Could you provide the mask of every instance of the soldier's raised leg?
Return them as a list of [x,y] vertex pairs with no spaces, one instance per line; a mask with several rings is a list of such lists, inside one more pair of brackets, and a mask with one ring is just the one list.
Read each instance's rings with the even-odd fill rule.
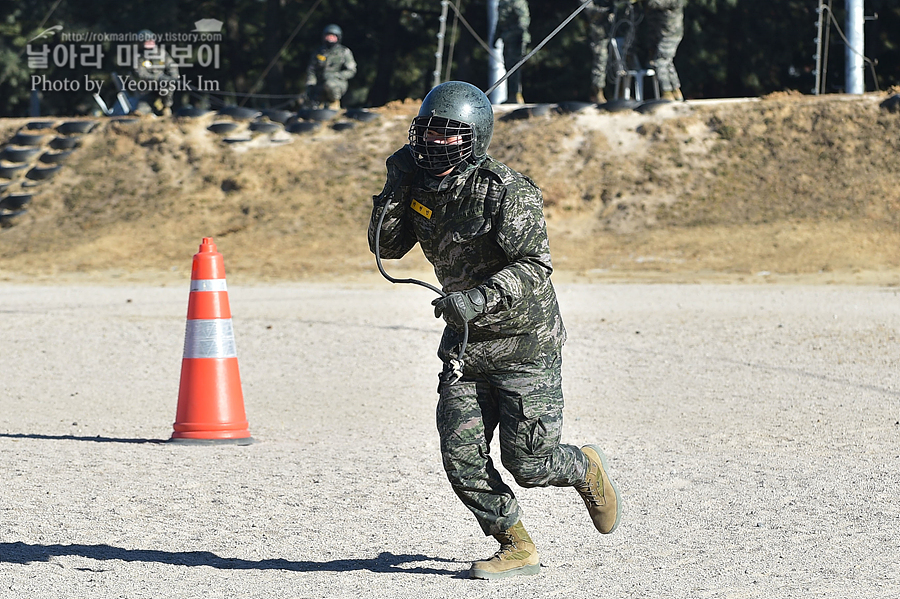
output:
[[561,356],[557,354],[540,358],[531,363],[521,364],[489,377],[499,402],[501,459],[504,466],[515,477],[517,484],[524,487],[571,486],[577,490],[584,501],[595,528],[604,535],[613,532],[620,522],[622,505],[617,487],[609,477],[605,454],[594,444],[582,448],[560,443],[563,418],[563,401],[561,373]]

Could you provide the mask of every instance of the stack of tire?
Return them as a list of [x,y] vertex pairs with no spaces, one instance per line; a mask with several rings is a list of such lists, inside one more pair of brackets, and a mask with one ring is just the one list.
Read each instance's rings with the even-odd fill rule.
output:
[[538,117],[545,117],[551,114],[574,114],[582,112],[595,105],[589,102],[569,101],[565,101],[557,104],[536,104],[523,106],[515,109],[503,115],[500,120],[507,121],[528,119]]
[[7,227],[15,223],[15,219],[26,212],[38,186],[55,175],[62,165],[81,143],[81,137],[92,130],[96,122],[89,120],[72,120],[58,124],[53,121],[33,121],[26,124],[0,148],[0,214],[0,226]]
[[256,119],[262,115],[259,110],[234,106],[225,106],[216,112],[215,121],[206,128],[222,138],[225,143],[240,143],[252,140],[252,138],[248,130],[247,121],[251,121]]
[[504,121],[521,120],[537,117],[544,117],[552,112],[552,110],[556,108],[556,105],[548,104],[536,104],[534,105],[517,108],[508,113],[505,114],[499,119]]
[[286,132],[286,123],[294,115],[290,111],[275,109],[265,109],[247,126],[252,135],[268,135],[270,141],[277,142],[287,142],[289,137],[278,135]]
[[[272,109],[260,110],[234,106],[226,106],[217,111],[215,120],[206,129],[220,136],[225,143],[238,143],[247,142],[258,136],[267,135],[270,142],[284,142],[288,139],[279,135],[284,132],[292,134],[302,134],[316,132],[327,122],[334,131],[341,131],[353,128],[356,122],[369,122],[378,117],[377,113],[362,109],[347,109],[344,114],[345,118],[339,118],[339,111],[325,108],[317,109],[302,109],[294,113],[288,110]],[[192,108],[190,114],[177,112],[175,116],[202,116]]]
[[225,143],[238,144],[251,141],[256,138],[263,137],[270,143],[282,143],[288,141],[289,137],[283,134],[288,130],[288,125],[294,117],[294,113],[286,110],[270,109],[263,110],[234,106],[226,106],[216,111],[214,120],[206,129],[221,137]]
[[319,130],[323,123],[330,123],[330,128],[336,131],[345,131],[353,128],[357,122],[369,122],[378,118],[379,114],[362,108],[350,108],[345,111],[341,119],[338,110],[323,108],[318,109],[300,109],[293,118],[289,120],[286,127],[288,132],[296,134],[310,133]]

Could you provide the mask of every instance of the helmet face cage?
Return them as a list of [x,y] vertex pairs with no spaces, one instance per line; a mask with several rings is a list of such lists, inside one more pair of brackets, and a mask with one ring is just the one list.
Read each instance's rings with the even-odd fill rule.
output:
[[426,115],[414,118],[409,130],[409,142],[412,147],[416,164],[422,168],[435,173],[444,173],[465,161],[473,154],[474,132],[472,125],[464,122],[437,116]]

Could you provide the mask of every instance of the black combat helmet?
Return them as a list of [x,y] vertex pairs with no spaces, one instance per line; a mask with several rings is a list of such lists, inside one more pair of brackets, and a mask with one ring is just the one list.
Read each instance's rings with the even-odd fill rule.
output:
[[337,43],[340,43],[342,40],[342,29],[338,25],[334,24],[329,24],[323,29],[322,34],[323,41],[325,37],[330,34],[333,34],[337,36]]
[[[468,83],[457,81],[450,81],[438,85],[427,94],[416,117],[412,121],[409,131],[409,142],[418,166],[431,172],[442,173],[468,160],[473,162],[485,156],[493,134],[493,111],[490,101],[480,89]],[[435,137],[439,140],[426,140],[426,131],[434,132],[428,137]]]

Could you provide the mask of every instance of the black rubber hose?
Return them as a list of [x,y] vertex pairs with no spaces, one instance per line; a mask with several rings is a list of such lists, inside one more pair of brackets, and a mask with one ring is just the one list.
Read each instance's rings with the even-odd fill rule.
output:
[[[423,281],[412,278],[398,279],[391,276],[386,272],[383,266],[380,254],[380,236],[381,230],[389,202],[385,202],[383,206],[379,217],[375,234],[375,254],[377,267],[384,278],[390,282],[396,284],[416,284],[427,288],[435,292],[441,297],[446,297],[447,295],[442,289]],[[468,323],[465,321],[464,326],[463,338],[460,345],[460,350],[457,359],[462,363],[468,340]]]

